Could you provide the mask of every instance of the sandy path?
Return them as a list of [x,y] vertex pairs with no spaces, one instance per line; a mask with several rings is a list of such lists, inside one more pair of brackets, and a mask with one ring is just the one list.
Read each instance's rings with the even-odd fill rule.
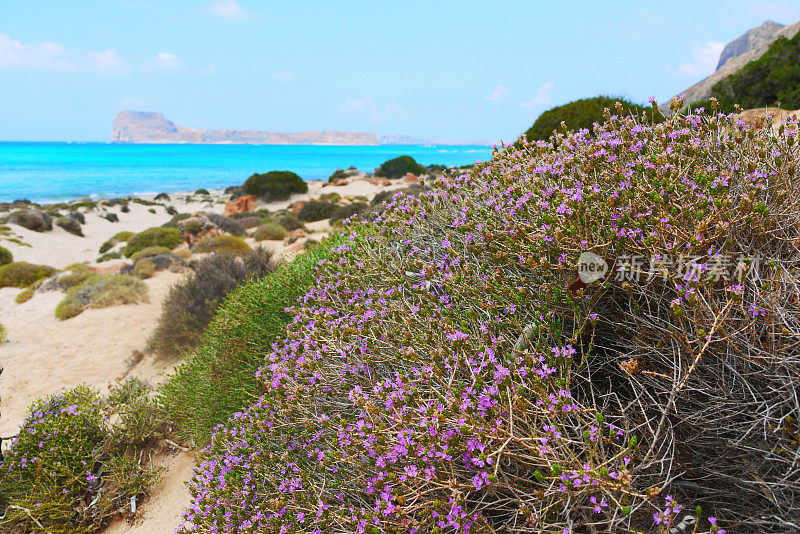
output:
[[122,521],[114,522],[104,530],[104,534],[149,534],[174,533],[180,523],[183,511],[187,508],[191,496],[185,483],[191,479],[196,458],[190,453],[179,452],[178,454],[156,458],[155,463],[166,468],[161,482],[152,488],[150,497],[141,504],[133,524]]

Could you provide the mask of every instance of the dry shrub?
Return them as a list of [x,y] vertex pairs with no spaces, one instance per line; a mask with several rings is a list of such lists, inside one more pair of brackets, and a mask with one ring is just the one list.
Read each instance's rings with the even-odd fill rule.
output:
[[228,235],[219,235],[205,238],[196,245],[192,250],[193,253],[215,253],[240,254],[246,254],[251,250],[248,244],[240,238]]
[[54,268],[48,266],[32,264],[25,262],[12,262],[0,267],[0,288],[5,287],[11,287],[24,288],[37,281],[51,276],[57,272]]
[[[535,533],[671,531],[697,506],[702,508],[695,532],[717,532],[716,523],[737,532],[787,532],[800,522],[800,456],[798,451],[800,302],[800,191],[797,123],[787,124],[779,133],[750,127],[732,115],[679,115],[653,127],[606,111],[606,122],[594,130],[558,134],[551,143],[519,141],[519,146],[496,151],[492,161],[438,180],[432,192],[392,202],[374,222],[348,227],[348,242],[321,266],[316,285],[297,306],[284,343],[274,346],[260,372],[265,395],[218,431],[193,482],[194,501],[181,532],[211,529],[213,524],[251,522],[258,531]],[[588,250],[607,261],[611,271],[604,280],[587,285],[577,278],[578,260]],[[735,257],[726,277],[714,276],[721,257]],[[658,270],[667,257],[692,259]]]
[[182,282],[172,287],[163,305],[159,324],[148,343],[148,349],[162,356],[176,356],[197,346],[205,328],[211,320],[217,309],[232,290],[248,280],[263,277],[274,269],[271,259],[272,253],[262,248],[256,248],[244,256],[225,253],[216,254],[200,261],[195,268],[195,272],[191,274]]
[[288,231],[282,226],[272,222],[260,225],[253,234],[253,238],[257,241],[272,240],[284,240],[288,235]]
[[118,274],[110,275],[94,275],[68,290],[65,296],[55,309],[55,317],[63,321],[78,315],[87,308],[101,308],[123,304],[134,304],[148,301],[148,290],[146,285],[139,279],[129,275]]

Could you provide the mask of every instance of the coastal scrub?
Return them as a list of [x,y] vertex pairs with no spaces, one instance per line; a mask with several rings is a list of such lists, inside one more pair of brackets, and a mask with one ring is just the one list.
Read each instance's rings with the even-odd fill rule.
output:
[[65,296],[57,306],[55,310],[56,319],[65,320],[76,316],[89,308],[101,308],[123,304],[134,304],[148,301],[148,293],[147,286],[139,279],[129,275],[117,274],[109,275],[94,275],[68,290]]
[[[330,257],[320,263],[313,286],[296,304],[283,341],[255,348],[267,355],[258,375],[264,392],[255,403],[216,431],[191,484],[193,499],[180,533],[237,530],[244,532],[669,532],[691,514],[698,532],[779,531],[800,521],[796,503],[800,473],[797,442],[800,310],[794,295],[799,264],[800,183],[797,179],[798,123],[786,123],[779,132],[750,126],[733,114],[677,114],[654,126],[618,106],[593,130],[563,131],[550,142],[519,140],[518,146],[496,149],[492,160],[437,180],[431,192],[395,198],[372,222],[350,222]],[[606,265],[605,276],[583,281],[579,269],[589,259]],[[227,346],[240,342],[232,331]]]
[[[144,441],[129,441],[128,436],[141,435],[144,428],[156,428],[150,431],[163,436],[162,428],[154,414],[154,404],[143,395],[132,396],[111,406],[92,388],[80,386],[42,399],[31,405],[28,416],[0,462],[0,490],[4,503],[4,513],[0,521],[0,528],[15,532],[95,533],[121,511],[130,516],[131,503],[145,495],[149,486],[159,479],[160,471],[149,465]],[[107,418],[112,412],[121,415],[117,426],[108,425]]]
[[125,257],[129,258],[139,251],[152,246],[160,246],[165,247],[171,250],[175,248],[183,242],[183,240],[177,228],[154,227],[156,228],[150,228],[134,235],[129,238],[125,247],[122,252]]
[[227,253],[219,253],[201,260],[184,280],[172,286],[162,305],[162,310],[158,325],[148,343],[148,349],[162,356],[176,356],[193,349],[199,344],[203,331],[214,316],[217,309],[236,287],[251,280],[256,280],[271,273],[275,268],[271,252],[259,247],[243,256]]
[[24,288],[39,280],[50,277],[58,271],[48,266],[32,264],[25,262],[13,262],[0,266],[0,288],[5,287],[9,287]]

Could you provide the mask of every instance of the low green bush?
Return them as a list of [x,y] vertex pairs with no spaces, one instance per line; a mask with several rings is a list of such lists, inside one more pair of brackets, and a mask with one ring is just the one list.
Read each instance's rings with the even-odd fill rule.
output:
[[107,261],[117,259],[121,259],[123,255],[119,252],[110,252],[108,253],[102,254],[102,255],[98,257],[97,262],[99,263]]
[[403,177],[408,173],[419,175],[424,173],[425,169],[410,156],[404,155],[384,162],[377,168],[374,175],[391,179],[395,179]]
[[[123,510],[129,510],[131,500],[141,500],[150,486],[159,479],[161,470],[146,463],[155,435],[162,436],[165,428],[158,418],[156,405],[144,395],[134,396],[112,407],[94,389],[84,386],[79,387],[38,400],[31,405],[28,416],[8,450],[4,452],[2,463],[4,476],[0,480],[0,494],[3,500],[4,513],[0,519],[0,531],[14,532],[95,533]],[[112,427],[105,418],[111,413],[119,413],[119,422]]]
[[[633,103],[621,98],[617,98],[606,96],[597,96],[595,97],[581,99],[549,109],[541,114],[530,128],[524,133],[528,140],[549,140],[554,131],[561,131],[561,122],[564,122],[569,130],[587,129],[591,132],[595,123],[605,123],[604,110],[609,109],[611,114],[624,116],[645,114],[649,122],[659,122],[664,119],[659,113],[648,107]],[[618,101],[622,106],[621,113],[615,106]]]
[[329,238],[322,244],[299,256],[293,262],[281,264],[275,272],[249,282],[233,292],[219,309],[204,335],[202,343],[195,355],[179,367],[160,390],[160,399],[171,419],[177,422],[181,433],[188,435],[201,444],[207,443],[214,427],[251,403],[260,394],[256,373],[271,343],[280,339],[291,316],[287,309],[313,285],[316,264],[328,256],[330,251],[340,241]]
[[270,252],[260,247],[242,257],[230,254],[219,254],[203,259],[196,265],[195,270],[181,282],[173,286],[164,301],[158,325],[148,343],[149,350],[163,356],[176,356],[197,346],[203,330],[211,320],[216,310],[230,292],[239,285],[251,279],[257,279],[266,275],[273,270]]
[[271,240],[276,241],[285,239],[288,235],[288,231],[282,226],[276,223],[266,223],[259,226],[253,234],[253,238],[257,241]]
[[117,274],[109,275],[94,275],[78,285],[71,288],[55,309],[55,316],[62,321],[76,316],[86,309],[91,308],[102,308],[120,304],[132,304],[148,301],[148,288],[140,279],[129,275]]
[[337,205],[329,202],[322,201],[310,200],[303,205],[297,214],[297,218],[302,222],[312,222],[327,219],[331,217],[338,207]]
[[0,247],[0,266],[2,266],[13,262],[13,256],[11,252],[7,249],[1,246]]
[[63,217],[59,217],[55,219],[55,225],[74,235],[84,237],[80,222],[74,218],[65,216]]
[[157,270],[156,265],[150,257],[144,257],[135,263],[133,267],[132,274],[136,277],[140,279],[146,279],[150,278],[154,275]]
[[199,242],[192,250],[193,253],[222,253],[245,254],[252,249],[241,239],[237,237],[228,235],[219,235],[206,238]]
[[309,190],[307,184],[295,173],[288,171],[272,171],[265,174],[254,174],[246,180],[243,186],[244,193],[257,196],[267,201],[286,200],[293,194],[298,193],[305,193]]
[[368,209],[367,204],[355,202],[344,206],[339,206],[333,213],[330,218],[330,223],[333,224],[338,221],[346,219],[354,215],[362,213]]
[[281,215],[274,221],[285,228],[289,231],[303,228],[303,224],[300,221],[297,216],[294,212],[288,212],[282,215]]
[[107,252],[111,249],[118,244],[116,240],[112,239],[110,239],[106,241],[100,246],[98,253],[103,254]]
[[141,259],[161,254],[170,253],[172,249],[162,246],[152,246],[143,249],[133,254],[130,258],[134,263]]
[[7,341],[7,336],[6,329],[1,323],[0,325],[0,343]]
[[26,262],[12,262],[0,267],[0,288],[5,287],[11,287],[24,288],[37,281],[51,276],[57,272],[57,270],[48,266],[31,264]]
[[20,304],[24,303],[30,300],[33,296],[35,291],[32,287],[28,287],[19,293],[15,298],[15,303]]
[[320,196],[320,200],[328,202],[337,203],[341,200],[341,196],[340,194],[335,192],[330,192],[332,193],[328,193],[322,194]]
[[354,175],[358,174],[358,170],[352,166],[347,170],[339,169],[335,170],[331,175],[328,180],[329,183],[331,183],[348,178]]
[[52,221],[52,217],[46,213],[31,209],[15,211],[9,215],[6,222],[16,224],[30,230],[38,232],[43,232],[52,230],[53,226]]
[[171,200],[170,196],[166,193],[159,193],[154,197],[154,201],[164,201],[168,202]]
[[194,194],[198,195],[202,195],[206,196],[210,195],[210,193],[207,189],[203,188],[202,188],[195,190]]
[[155,227],[145,230],[130,237],[123,251],[123,255],[128,258],[137,252],[151,246],[161,246],[172,250],[184,241],[176,228]]
[[96,274],[89,269],[85,263],[72,264],[63,271],[48,279],[42,281],[42,289],[47,290],[52,290],[67,291],[71,288],[82,283],[89,278]]

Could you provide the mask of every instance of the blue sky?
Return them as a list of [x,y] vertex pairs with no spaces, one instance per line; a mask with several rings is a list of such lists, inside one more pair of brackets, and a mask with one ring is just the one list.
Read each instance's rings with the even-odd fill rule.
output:
[[108,141],[114,114],[123,109],[160,111],[180,125],[201,128],[228,128],[288,131],[335,129],[487,141],[513,140],[549,107],[598,93],[620,95],[645,103],[652,94],[662,102],[714,70],[721,46],[768,18],[787,25],[800,19],[800,0],[587,1],[401,1],[362,0],[265,2],[246,0],[163,1],[135,0],[80,1],[0,0],[0,140]]

